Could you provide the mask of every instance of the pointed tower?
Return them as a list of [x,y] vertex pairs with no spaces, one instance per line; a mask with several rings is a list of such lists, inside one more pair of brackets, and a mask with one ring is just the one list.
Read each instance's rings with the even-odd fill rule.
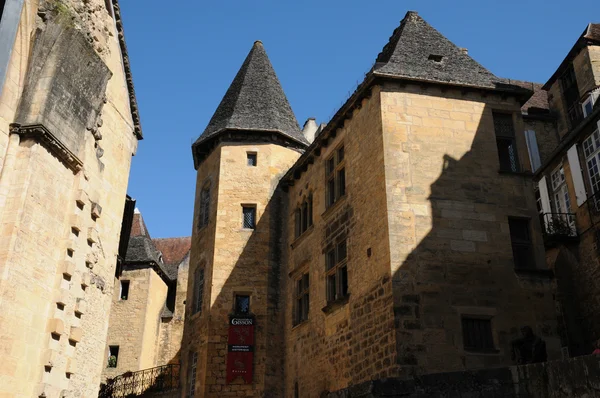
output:
[[[300,131],[299,126],[261,42],[256,41],[205,130],[192,147],[197,179],[188,294],[186,308],[187,323],[182,348],[182,384],[186,394],[195,391],[196,396],[214,396],[233,391],[245,396],[281,396],[282,355],[272,355],[282,351],[283,335],[277,326],[280,315],[277,299],[282,227],[278,215],[284,211],[276,186],[308,144]],[[252,324],[250,328],[235,331],[231,328],[240,320]],[[230,341],[236,332],[238,341]]]

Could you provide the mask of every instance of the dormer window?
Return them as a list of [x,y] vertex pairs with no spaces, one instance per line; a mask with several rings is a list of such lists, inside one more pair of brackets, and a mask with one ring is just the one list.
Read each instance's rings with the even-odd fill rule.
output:
[[438,63],[442,61],[443,57],[442,55],[430,54],[428,58],[428,60],[434,61],[434,62]]

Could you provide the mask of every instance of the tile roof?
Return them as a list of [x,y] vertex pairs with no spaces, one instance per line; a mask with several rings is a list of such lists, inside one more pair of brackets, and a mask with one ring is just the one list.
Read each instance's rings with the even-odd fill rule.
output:
[[548,92],[542,89],[543,85],[542,83],[537,83],[524,81],[512,80],[511,79],[511,83],[528,89],[533,90],[533,94],[529,100],[520,108],[525,113],[529,114],[536,113],[549,113],[550,109],[548,99]]
[[409,11],[377,58],[373,71],[377,75],[384,75],[424,81],[477,87],[496,88],[498,83],[508,83],[508,81],[497,77],[478,63],[466,53],[466,51],[458,47],[430,25],[414,11]]
[[205,130],[193,145],[197,146],[227,130],[239,130],[277,133],[307,147],[308,143],[300,130],[299,125],[261,42],[256,41],[216,110]]
[[154,245],[162,254],[164,263],[170,265],[179,265],[184,259],[191,249],[191,237],[180,237],[178,238],[165,238],[153,239]]

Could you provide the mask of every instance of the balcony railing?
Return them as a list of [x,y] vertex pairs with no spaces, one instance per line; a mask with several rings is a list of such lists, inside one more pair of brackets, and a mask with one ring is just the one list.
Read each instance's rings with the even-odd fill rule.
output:
[[134,372],[127,372],[107,381],[107,383],[102,385],[99,394],[99,398],[120,398],[141,396],[142,394],[154,392],[163,392],[178,389],[180,378],[180,366],[177,364],[166,365]]
[[543,219],[544,237],[549,238],[558,239],[563,238],[568,239],[577,237],[576,219],[576,215],[571,213],[544,213]]
[[590,216],[590,221],[592,225],[596,224],[600,219],[600,190],[588,198],[586,202]]

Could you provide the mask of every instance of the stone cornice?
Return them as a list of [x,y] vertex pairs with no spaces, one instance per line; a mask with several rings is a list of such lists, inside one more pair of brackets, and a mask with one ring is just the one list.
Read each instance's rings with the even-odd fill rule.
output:
[[44,126],[40,124],[29,125],[25,126],[14,123],[10,125],[10,134],[18,134],[23,139],[31,138],[41,143],[52,153],[56,156],[70,169],[76,174],[83,168],[83,162],[74,154],[58,139]]

